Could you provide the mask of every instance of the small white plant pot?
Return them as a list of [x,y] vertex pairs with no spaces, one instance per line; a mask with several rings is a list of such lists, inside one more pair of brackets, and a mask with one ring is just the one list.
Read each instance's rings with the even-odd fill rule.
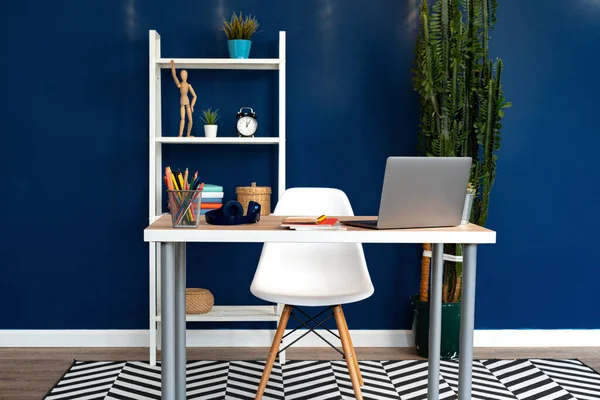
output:
[[217,133],[218,125],[204,125],[205,138],[206,137],[213,138],[217,137]]
[[466,196],[462,217],[461,224],[465,225],[469,223],[471,212],[472,207],[474,199],[474,193],[467,193]]

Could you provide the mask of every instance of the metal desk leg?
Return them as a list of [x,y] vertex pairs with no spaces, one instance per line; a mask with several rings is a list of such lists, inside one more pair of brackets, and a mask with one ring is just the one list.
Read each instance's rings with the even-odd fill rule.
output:
[[175,296],[175,245],[172,243],[162,243],[162,259],[161,277],[162,285],[161,308],[162,318],[161,357],[162,393],[161,400],[176,400],[175,382],[176,370],[176,356],[175,352],[176,346]]
[[475,297],[476,275],[476,266],[477,246],[472,244],[465,244],[463,251],[463,283],[461,313],[460,344],[459,375],[458,396],[458,400],[471,400],[472,378],[473,350],[474,317]]
[[150,268],[149,275],[149,295],[150,299],[149,326],[149,362],[152,367],[156,365],[157,350],[156,335],[157,321],[156,323],[157,308],[156,289],[157,285],[156,278],[156,266],[157,248],[161,245],[155,242],[150,242],[149,245],[150,250],[149,257],[150,261],[149,264]]
[[175,371],[176,399],[181,400],[186,400],[186,292],[186,243],[177,243],[175,246],[176,264],[175,277],[175,324],[176,328],[175,341],[176,350],[175,351]]
[[437,243],[432,245],[432,269],[431,278],[430,303],[429,340],[429,346],[428,357],[429,361],[428,372],[428,400],[439,400],[440,366],[441,334],[442,298],[443,274],[443,259],[444,245]]

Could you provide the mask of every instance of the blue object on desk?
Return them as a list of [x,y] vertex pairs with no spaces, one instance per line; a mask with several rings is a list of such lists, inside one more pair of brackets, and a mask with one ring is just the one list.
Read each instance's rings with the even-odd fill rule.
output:
[[223,186],[216,185],[212,184],[205,184],[203,188],[203,191],[206,192],[223,192]]
[[205,219],[208,224],[219,225],[236,225],[254,223],[258,222],[260,218],[261,205],[257,202],[251,201],[248,204],[247,214],[244,216],[243,206],[238,201],[229,201],[218,209],[214,209],[205,214]]

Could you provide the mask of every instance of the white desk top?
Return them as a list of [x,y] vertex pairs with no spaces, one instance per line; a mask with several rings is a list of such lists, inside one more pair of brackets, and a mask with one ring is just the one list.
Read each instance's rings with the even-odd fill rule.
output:
[[[490,244],[496,242],[496,232],[472,224],[455,227],[435,228],[378,230],[350,227],[346,230],[334,231],[296,231],[280,227],[283,216],[262,216],[260,222],[253,224],[230,226],[219,226],[206,224],[203,218],[198,228],[172,228],[170,215],[165,214],[144,230],[144,241],[149,242],[284,242],[313,243],[336,242],[377,243],[451,243],[474,244]],[[376,217],[337,217],[341,220],[355,220],[376,219]]]

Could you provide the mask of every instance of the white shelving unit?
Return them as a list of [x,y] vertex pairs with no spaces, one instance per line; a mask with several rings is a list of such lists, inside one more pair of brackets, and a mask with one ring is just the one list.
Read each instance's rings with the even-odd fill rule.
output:
[[[259,321],[273,321],[278,322],[279,318],[277,311],[277,306],[214,306],[212,310],[206,314],[188,315],[186,319],[193,322],[219,321],[222,322]],[[157,321],[161,321],[161,315],[159,314],[156,318]]]
[[[275,70],[280,69],[281,58],[277,59],[190,59],[174,58],[175,64],[181,68],[196,69],[230,69],[253,70]],[[164,59],[162,58],[157,60],[157,64],[162,68],[170,68],[170,63],[171,59]]]
[[280,144],[280,137],[262,137],[248,138],[226,137],[206,138],[208,137],[184,137],[180,138],[176,137],[159,137],[154,139],[155,143],[180,144],[239,144],[243,145],[254,144]]
[[[279,121],[277,137],[261,137],[249,138],[227,137],[208,138],[204,137],[183,138],[162,136],[163,132],[161,117],[161,69],[169,69],[171,58],[162,58],[160,36],[156,30],[149,30],[149,140],[150,153],[149,162],[149,223],[154,222],[162,213],[162,144],[186,144],[205,145],[209,144],[232,145],[278,145],[278,198],[286,188],[285,178],[286,164],[285,152],[286,100],[286,36],[284,31],[279,31],[279,58],[270,59],[203,59],[173,58],[176,68],[181,69],[261,70],[278,70]],[[187,315],[186,320],[192,322],[278,321],[282,309],[281,305],[261,306],[221,306],[217,305],[209,313],[201,315]],[[150,317],[149,344],[151,366],[156,364],[157,337],[161,320],[160,305],[160,247],[151,242],[149,251],[150,293],[149,305]]]

